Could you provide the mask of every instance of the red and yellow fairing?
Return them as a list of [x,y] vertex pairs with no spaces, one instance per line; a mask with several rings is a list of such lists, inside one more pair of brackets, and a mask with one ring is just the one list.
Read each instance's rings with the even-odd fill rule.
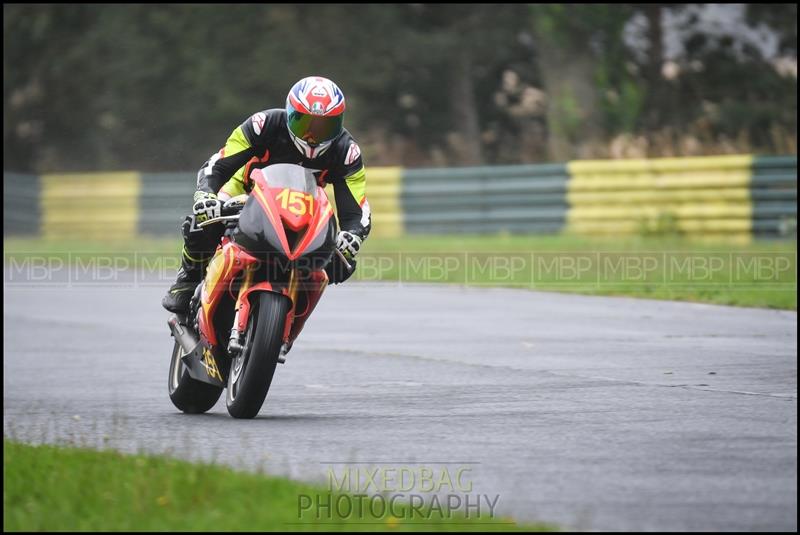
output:
[[[286,341],[292,341],[299,335],[306,321],[315,308],[328,284],[328,277],[325,271],[321,271],[311,272],[308,277],[299,284],[299,295],[293,302],[291,327],[288,333]],[[302,310],[298,310],[299,303],[304,303]]]
[[211,345],[218,345],[212,318],[222,294],[228,290],[232,281],[249,262],[246,261],[248,256],[254,263],[256,259],[245,253],[239,246],[232,242],[227,242],[222,247],[217,249],[216,254],[209,263],[201,291],[201,306],[198,320],[200,331]]
[[[306,193],[285,188],[270,188],[259,169],[253,171],[251,176],[254,186],[252,192],[276,231],[281,245],[283,254],[290,260],[295,260],[301,256],[319,233],[326,230],[329,221],[333,214],[332,208],[324,191],[318,188],[316,199]],[[284,229],[284,225],[297,232],[307,229],[302,238],[296,244],[294,249],[290,248]]]
[[[328,283],[328,277],[322,270],[309,273],[303,279],[295,268],[292,272],[288,283],[253,282],[260,264],[258,260],[234,242],[225,242],[217,251],[209,264],[201,292],[201,307],[198,320],[201,333],[212,346],[219,345],[213,323],[213,316],[223,293],[230,290],[232,281],[239,275],[244,274],[236,302],[238,314],[237,330],[242,333],[246,329],[251,307],[250,294],[259,291],[272,291],[286,296],[292,303],[286,319],[283,336],[283,341],[290,341],[295,339],[318,302]],[[327,232],[328,224],[333,212],[324,191],[318,190],[316,200],[304,193],[284,188],[269,188],[259,170],[255,170],[252,175],[254,182],[252,193],[272,224],[278,236],[285,256],[291,260],[298,259],[321,232]],[[294,248],[290,249],[284,228],[284,224],[296,232],[307,229]],[[300,193],[306,208],[302,214],[296,202],[292,211],[292,193]],[[303,310],[296,310],[299,302]],[[294,200],[299,200],[298,195],[294,195]]]

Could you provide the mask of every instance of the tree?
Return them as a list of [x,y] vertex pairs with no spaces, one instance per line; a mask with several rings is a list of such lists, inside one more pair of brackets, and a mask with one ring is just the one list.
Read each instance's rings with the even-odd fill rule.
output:
[[[530,6],[537,54],[545,91],[548,97],[547,119],[551,158],[561,161],[583,155],[576,147],[597,142],[618,129],[632,129],[640,111],[642,98],[637,85],[630,83],[633,75],[627,67],[631,62],[631,54],[624,46],[622,34],[625,23],[631,16],[634,8],[629,5],[576,5],[541,4]],[[628,118],[633,113],[634,120]]]
[[[4,4],[4,153],[6,169],[35,172],[103,169],[184,170],[198,167],[253,111],[283,105],[289,86],[306,75],[319,74],[334,79],[344,89],[349,105],[344,125],[356,136],[370,165],[464,165],[526,162],[609,156],[611,143],[625,135],[645,140],[648,155],[694,153],[683,146],[686,139],[695,139],[703,151],[796,152],[796,4],[719,6],[714,9],[743,10],[747,23],[777,37],[779,57],[765,57],[758,47],[743,45],[739,35],[717,35],[689,16],[683,26],[680,57],[668,58],[662,44],[676,37],[666,22],[682,14],[702,11],[706,5],[630,4],[523,5],[519,4],[390,4],[60,5]],[[631,26],[644,28],[640,42],[630,42]]]

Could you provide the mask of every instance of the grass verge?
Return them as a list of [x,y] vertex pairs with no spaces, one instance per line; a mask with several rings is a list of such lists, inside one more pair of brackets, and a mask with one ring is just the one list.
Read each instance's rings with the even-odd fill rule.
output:
[[[371,507],[362,498],[360,509],[353,495],[330,492],[325,488],[264,475],[239,472],[216,465],[195,464],[160,456],[126,455],[111,451],[98,451],[59,446],[31,446],[4,439],[4,531],[369,531],[482,531],[553,530],[553,526],[516,524],[512,519],[483,517],[468,519],[457,511],[439,513],[428,504],[416,512],[398,502],[391,512],[387,506],[382,513],[378,504]],[[306,504],[325,503],[327,499],[333,505],[327,509]]]
[[[615,295],[797,310],[796,241],[757,241],[751,244],[699,243],[678,239],[634,238],[610,240],[581,238],[569,236],[500,236],[409,236],[397,238],[372,237],[365,242],[354,279],[363,281],[426,282],[511,287],[596,295]],[[14,239],[4,240],[5,263],[24,270],[27,260],[37,257],[46,263],[87,264],[104,262],[113,268],[134,268],[173,274],[177,268],[181,243],[178,239],[140,239],[119,243]]]
[[795,241],[758,241],[748,244],[734,244],[722,242],[694,242],[678,238],[665,239],[661,238],[594,239],[569,236],[502,236],[431,236],[376,240],[365,244],[356,278],[360,280],[379,280],[405,282],[440,282],[482,286],[501,286],[592,295],[611,295],[688,301],[717,304],[797,310],[797,249]]

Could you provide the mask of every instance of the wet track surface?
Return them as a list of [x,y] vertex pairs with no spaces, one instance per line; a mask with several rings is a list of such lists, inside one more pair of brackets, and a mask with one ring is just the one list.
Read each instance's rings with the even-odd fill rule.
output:
[[121,284],[116,285],[22,285],[6,282],[4,300],[4,435],[31,442],[70,442],[126,451],[166,452],[189,459],[204,459],[324,483],[333,466],[373,466],[396,468],[444,463],[470,467],[473,494],[499,495],[496,512],[524,520],[542,520],[575,529],[604,530],[797,530],[797,313],[622,298],[587,297],[517,290],[388,284],[349,284],[329,289],[276,376],[259,418],[241,422],[228,417],[223,396],[207,416],[183,416],[169,402],[166,385],[171,343],[160,301],[165,286]]

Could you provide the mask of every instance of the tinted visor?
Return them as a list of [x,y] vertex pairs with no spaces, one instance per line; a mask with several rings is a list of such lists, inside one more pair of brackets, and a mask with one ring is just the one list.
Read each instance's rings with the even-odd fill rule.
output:
[[343,120],[343,114],[325,117],[305,114],[298,111],[290,104],[287,104],[287,123],[288,127],[293,134],[307,143],[312,146],[329,141],[337,137],[342,130]]

